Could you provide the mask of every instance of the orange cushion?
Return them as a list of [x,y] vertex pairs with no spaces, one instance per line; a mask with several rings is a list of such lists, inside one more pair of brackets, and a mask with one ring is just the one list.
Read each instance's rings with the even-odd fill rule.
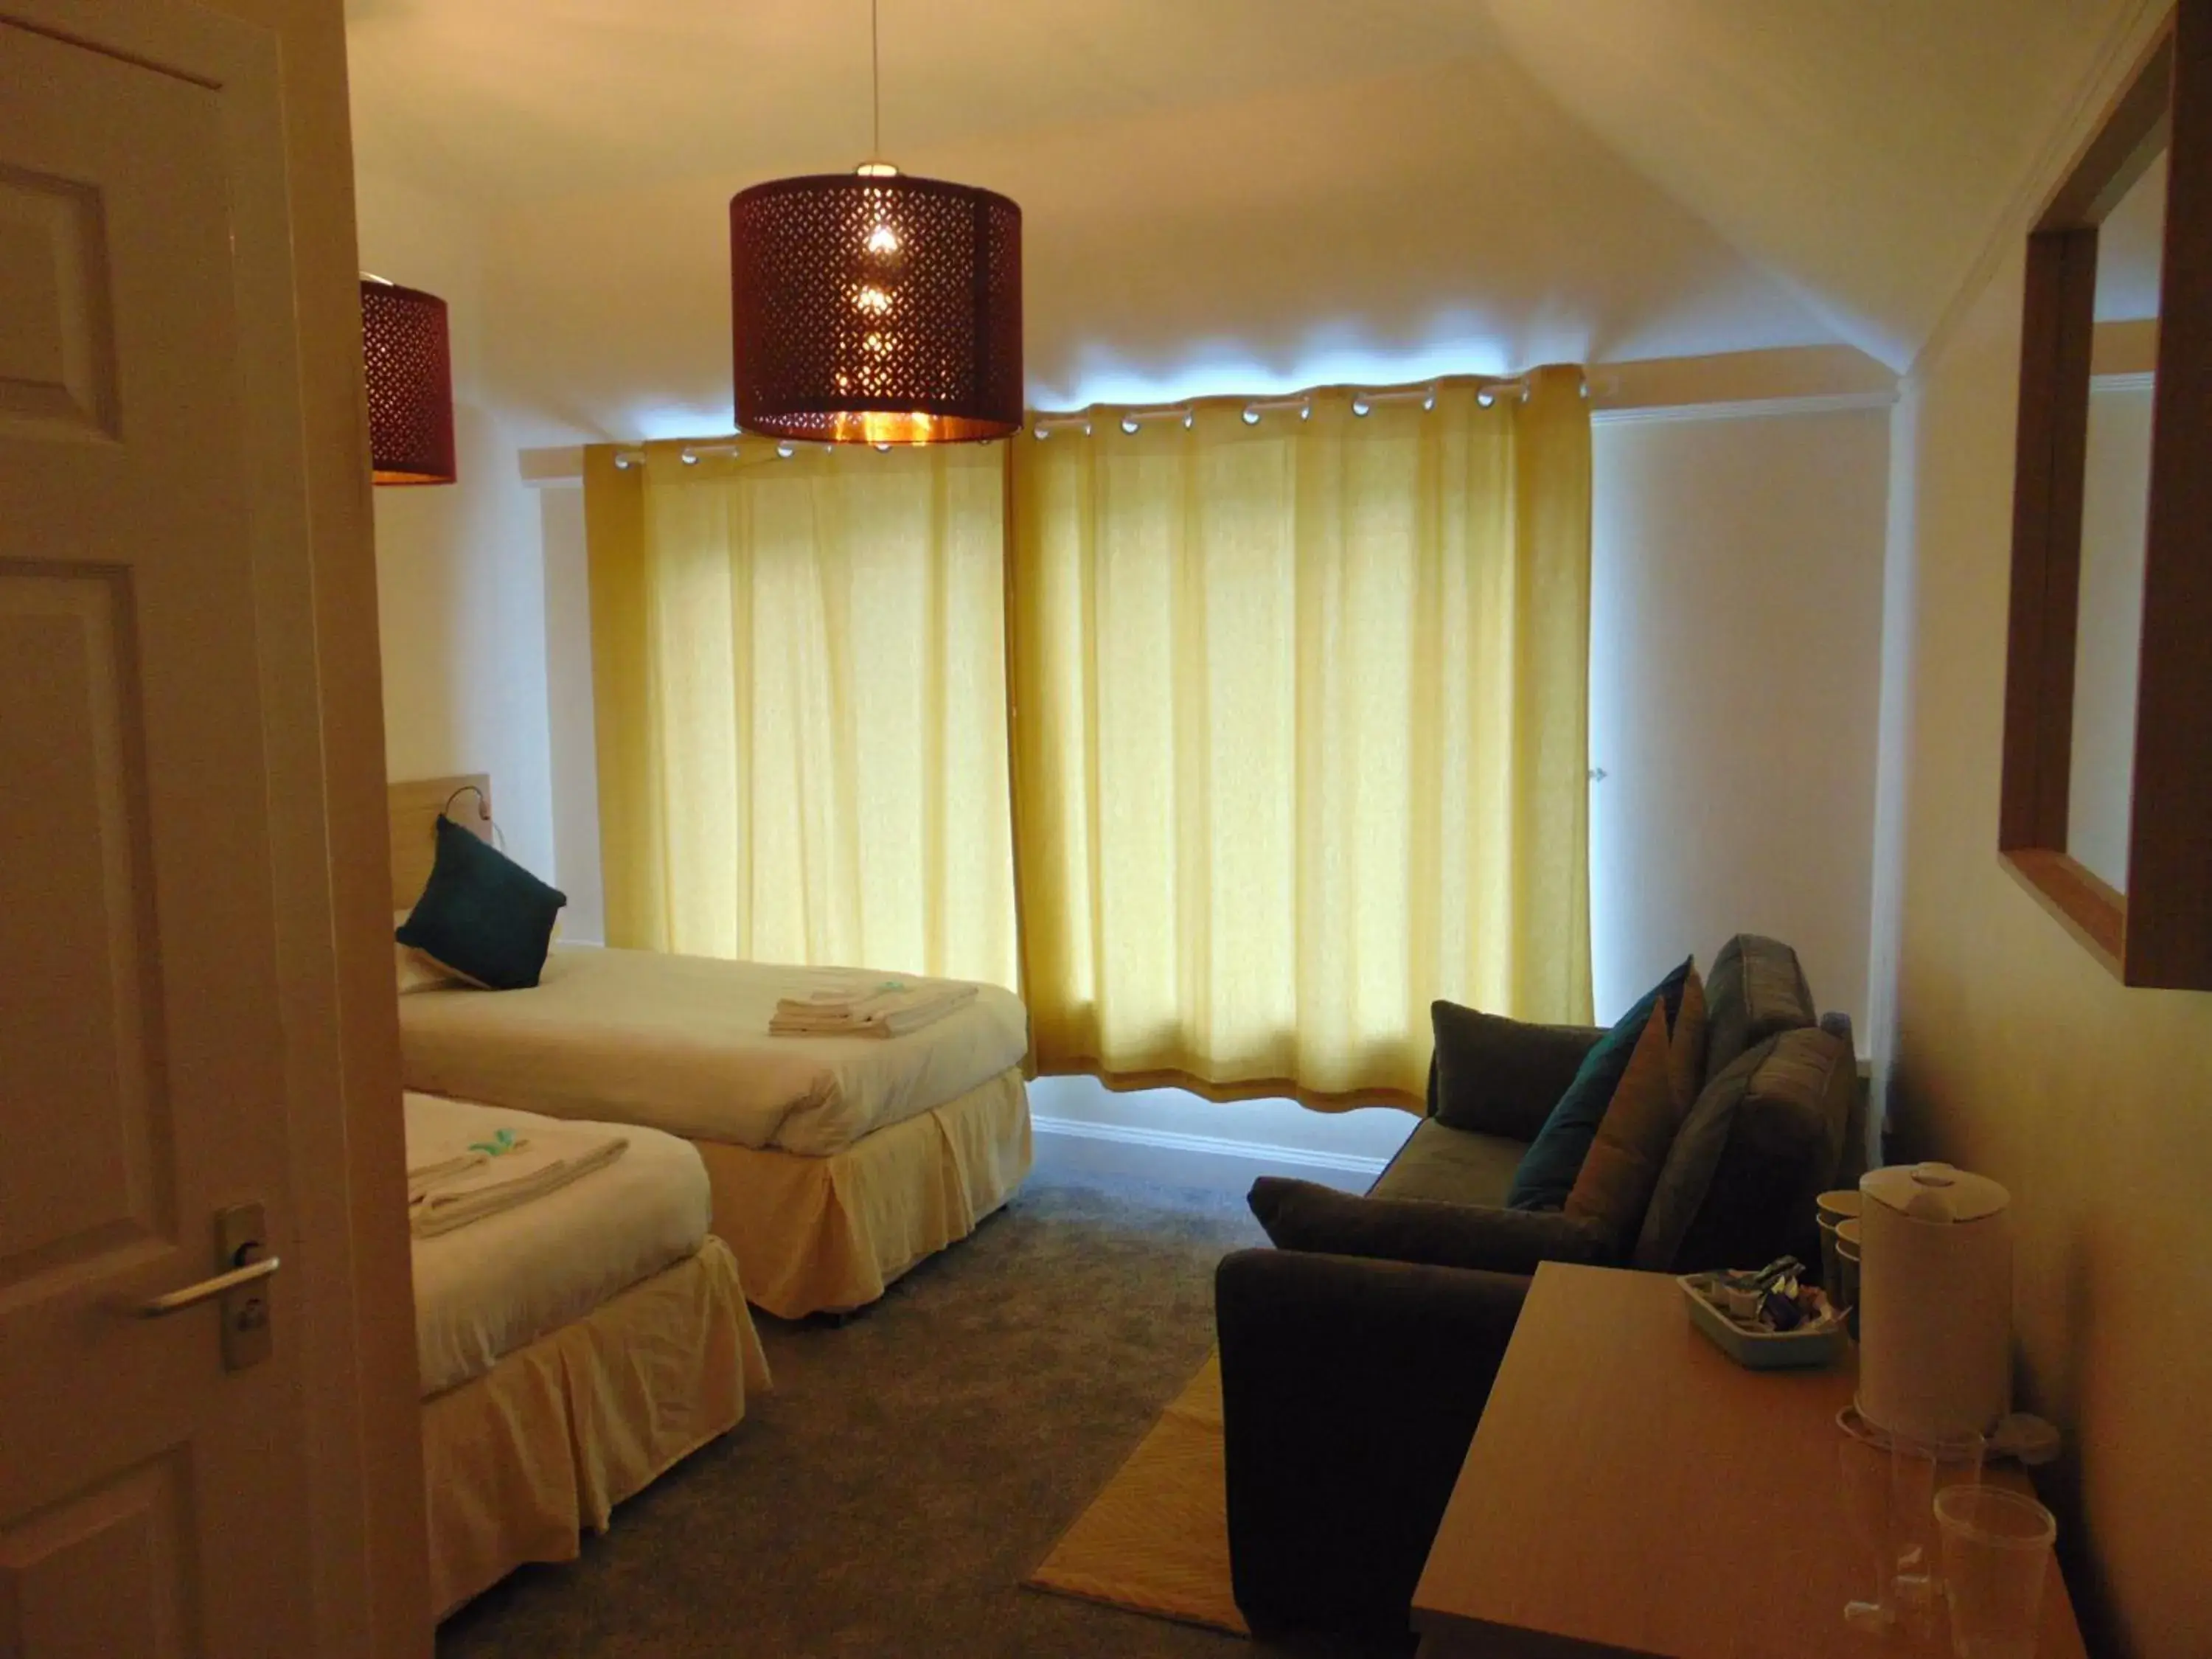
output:
[[1681,1117],[1676,1102],[1672,1050],[1663,1006],[1655,1007],[1601,1119],[1588,1155],[1565,1203],[1568,1217],[1594,1222],[1616,1240],[1624,1242],[1636,1236]]
[[1674,1021],[1669,1048],[1669,1075],[1676,1098],[1677,1126],[1686,1115],[1702,1089],[1708,1031],[1708,1012],[1702,978],[1692,964],[1686,977],[1681,1002]]

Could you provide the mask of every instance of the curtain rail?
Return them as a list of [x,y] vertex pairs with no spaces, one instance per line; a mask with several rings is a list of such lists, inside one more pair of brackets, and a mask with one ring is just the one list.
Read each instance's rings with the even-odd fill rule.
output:
[[[1115,405],[1101,404],[1082,410],[1032,411],[1028,424],[1033,437],[1042,440],[1055,430],[1081,428],[1088,436],[1100,417],[1114,417],[1125,433],[1136,433],[1145,422],[1176,419],[1190,427],[1198,405],[1216,400],[1206,398],[1180,403],[1125,408],[1115,416]],[[1349,392],[1354,416],[1364,416],[1373,407],[1385,403],[1419,402],[1425,410],[1433,409],[1444,379],[1423,383],[1374,387],[1356,386],[1327,389]],[[1255,424],[1267,412],[1293,412],[1310,419],[1315,398],[1322,388],[1300,393],[1247,400],[1240,412],[1246,424]],[[1525,401],[1530,385],[1526,375],[1480,380],[1477,394],[1486,406],[1500,395],[1516,394]],[[1586,380],[1582,388],[1583,397],[1589,397],[1592,389]]]
[[[1216,401],[1207,398],[1171,404],[1121,408],[1103,404],[1082,410],[1031,411],[1026,422],[1032,436],[1041,441],[1056,430],[1079,429],[1091,436],[1098,418],[1113,418],[1125,433],[1134,434],[1146,422],[1178,419],[1187,428],[1193,426],[1199,404]],[[1375,406],[1388,403],[1419,402],[1425,410],[1433,410],[1444,379],[1423,383],[1370,387],[1356,386],[1328,389],[1349,392],[1354,416],[1365,416]],[[799,445],[788,441],[741,437],[683,446],[678,457],[688,465],[706,456],[736,456],[744,446],[754,447],[774,441],[779,458],[790,459],[800,447],[834,452],[839,445]],[[1316,391],[1246,400],[1239,414],[1246,424],[1256,424],[1265,414],[1297,412],[1302,419],[1310,418]],[[1501,395],[1514,394],[1526,401],[1531,382],[1526,375],[1480,380],[1477,398],[1486,406]],[[642,463],[647,453],[641,447],[617,451],[613,464],[623,470]],[[1580,390],[1586,399],[1593,394],[1593,385],[1585,378]],[[892,447],[880,444],[874,446],[880,453]]]

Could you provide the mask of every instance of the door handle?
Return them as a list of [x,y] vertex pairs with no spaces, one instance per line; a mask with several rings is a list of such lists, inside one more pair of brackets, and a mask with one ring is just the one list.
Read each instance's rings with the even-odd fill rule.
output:
[[281,1267],[281,1258],[270,1256],[248,1262],[235,1268],[149,1299],[139,1305],[139,1316],[149,1318],[161,1317],[222,1297],[238,1288],[272,1276]]
[[268,1358],[272,1350],[271,1300],[258,1288],[280,1270],[280,1258],[265,1253],[266,1226],[264,1206],[257,1202],[228,1206],[215,1216],[215,1274],[138,1304],[135,1310],[139,1318],[159,1319],[206,1303],[220,1303],[222,1354],[227,1370],[246,1369]]

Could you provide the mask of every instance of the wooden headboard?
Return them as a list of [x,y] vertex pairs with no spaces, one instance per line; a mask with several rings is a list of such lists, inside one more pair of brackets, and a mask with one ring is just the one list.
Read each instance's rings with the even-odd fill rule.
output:
[[388,810],[394,908],[410,909],[421,894],[434,863],[435,821],[458,791],[476,790],[453,802],[452,817],[486,840],[491,839],[491,811],[488,775],[469,775],[389,783]]

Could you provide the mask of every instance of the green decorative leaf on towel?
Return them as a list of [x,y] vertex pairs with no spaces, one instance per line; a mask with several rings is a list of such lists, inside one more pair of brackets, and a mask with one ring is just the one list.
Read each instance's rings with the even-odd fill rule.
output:
[[469,1151],[482,1152],[491,1158],[496,1158],[516,1152],[527,1144],[510,1129],[502,1127],[495,1132],[490,1140],[470,1144]]

